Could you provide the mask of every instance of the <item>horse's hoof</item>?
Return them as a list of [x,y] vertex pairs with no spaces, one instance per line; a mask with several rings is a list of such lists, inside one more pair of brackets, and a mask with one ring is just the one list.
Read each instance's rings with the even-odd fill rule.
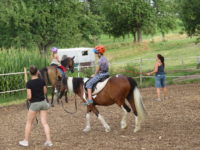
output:
[[110,132],[111,130],[110,126],[109,128],[106,128],[105,130],[106,132]]
[[85,133],[90,131],[92,129],[89,127],[85,127],[87,128],[83,129],[83,133],[84,131]]
[[138,132],[141,128],[140,127],[136,127],[134,130],[134,133]]
[[121,129],[126,129],[127,128],[127,124],[123,123],[121,123]]
[[54,104],[51,104],[51,107],[54,107]]
[[121,126],[121,129],[127,129],[127,125],[125,126]]

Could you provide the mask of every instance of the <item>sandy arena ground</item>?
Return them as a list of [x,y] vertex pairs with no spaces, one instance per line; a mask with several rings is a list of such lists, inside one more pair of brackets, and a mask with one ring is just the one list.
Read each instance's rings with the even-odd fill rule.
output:
[[[105,118],[112,130],[107,134],[101,124],[94,114],[91,119],[92,130],[88,133],[81,132],[85,125],[85,111],[86,109],[82,102],[78,101],[78,112],[72,115],[65,113],[60,105],[57,105],[49,110],[49,123],[51,130],[52,140],[54,144],[51,148],[44,147],[43,145],[45,138],[40,121],[38,125],[34,122],[33,128],[30,140],[30,147],[26,148],[18,146],[18,141],[23,139],[26,115],[27,111],[24,104],[4,107],[0,108],[0,150],[49,150],[47,149],[56,150],[200,150],[200,83],[195,84],[179,85],[173,85],[168,87],[169,91],[171,97],[167,100],[160,101],[154,101],[155,95],[155,88],[149,88],[141,89],[141,91],[148,114],[148,116],[142,126],[142,130],[136,133],[133,132],[134,128],[134,118],[132,112],[128,114],[128,121],[127,119],[128,128],[124,130],[120,129],[120,122],[122,114],[122,110],[118,108],[118,106],[114,105],[107,107],[98,107],[100,112]],[[65,104],[65,108],[72,111],[74,110],[74,102],[72,97],[68,104]]]

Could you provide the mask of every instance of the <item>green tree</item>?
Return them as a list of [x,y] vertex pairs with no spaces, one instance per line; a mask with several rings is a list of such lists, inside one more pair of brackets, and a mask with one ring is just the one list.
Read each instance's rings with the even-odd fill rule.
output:
[[10,46],[18,47],[28,47],[37,46],[41,53],[47,52],[49,46],[56,45],[68,47],[71,46],[75,46],[79,45],[80,41],[84,39],[85,40],[91,42],[94,40],[94,36],[99,35],[101,32],[100,28],[98,25],[98,18],[89,13],[85,13],[84,6],[79,0],[7,0],[3,1],[0,1],[0,7],[2,12],[0,15],[1,22],[0,23],[0,47],[12,47]]
[[152,18],[154,10],[149,3],[149,1],[143,0],[125,0],[127,1],[121,0],[102,0],[101,7],[102,5],[102,11],[104,14],[106,18],[107,22],[107,27],[106,32],[114,36],[115,37],[123,36],[123,38],[126,34],[130,34],[130,33],[134,35],[134,42],[138,41],[138,42],[142,41],[142,31],[150,29],[154,19],[153,16]]
[[32,45],[32,37],[29,32],[29,24],[31,19],[30,18],[30,12],[22,0],[17,0],[19,1],[13,0],[4,0],[0,1],[0,11],[1,9],[0,18],[0,46],[3,47],[8,47],[13,46],[20,47],[28,46]]
[[180,0],[178,1],[180,5],[180,17],[183,22],[184,28],[188,35],[191,36],[198,36],[197,42],[200,42],[200,1],[198,0],[189,0],[191,1],[185,0]]
[[176,26],[176,14],[174,4],[175,4],[174,0],[100,0],[102,1],[96,0],[92,0],[90,4],[92,12],[93,12],[104,17],[106,21],[104,23],[104,31],[109,34],[115,37],[123,36],[123,37],[127,34],[133,34],[134,38],[134,42],[138,41],[138,42],[142,41],[142,33],[153,36],[157,31],[161,32],[163,36],[170,30],[174,29]]
[[92,1],[86,1],[82,3],[82,11],[81,16],[79,20],[79,27],[81,36],[81,40],[82,39],[89,42],[90,43],[96,43],[99,37],[102,33],[102,19],[101,15],[98,14],[93,12],[93,11],[90,9],[95,7],[91,7],[91,5]]
[[163,39],[164,41],[165,39],[165,34],[172,30],[176,28],[177,24],[176,22],[177,18],[176,4],[174,0],[152,0],[151,3],[151,4],[155,9],[155,15],[157,30],[162,33]]

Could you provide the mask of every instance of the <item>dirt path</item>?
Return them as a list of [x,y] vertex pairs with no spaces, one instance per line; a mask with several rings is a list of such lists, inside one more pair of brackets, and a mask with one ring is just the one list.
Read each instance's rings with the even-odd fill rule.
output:
[[[111,127],[112,131],[108,133],[105,133],[104,129],[97,118],[93,114],[91,118],[92,122],[92,130],[88,133],[83,133],[82,130],[85,124],[85,105],[84,107],[80,101],[78,104],[78,111],[75,115],[66,114],[59,105],[49,110],[49,122],[54,146],[50,148],[47,148],[42,145],[45,139],[43,131],[40,122],[38,125],[34,124],[31,137],[29,149],[18,146],[18,141],[23,139],[26,114],[27,111],[24,105],[16,105],[0,108],[0,150],[22,150],[26,149],[33,150],[45,150],[49,149],[56,150],[200,150],[200,83],[196,84],[178,85],[169,86],[171,98],[160,102],[151,100],[155,98],[155,88],[149,88],[141,89],[145,105],[149,115],[144,123],[143,122],[142,130],[137,133],[133,133],[134,125],[133,113],[128,114],[128,128],[124,130],[120,130],[120,123],[122,111],[115,105],[107,107],[98,107],[101,113],[105,118]],[[74,101],[72,100],[65,106],[73,111],[74,105]]]

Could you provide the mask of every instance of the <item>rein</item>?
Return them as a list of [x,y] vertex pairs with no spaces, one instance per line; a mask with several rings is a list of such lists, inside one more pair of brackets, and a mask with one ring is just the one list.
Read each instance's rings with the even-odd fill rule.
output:
[[129,70],[118,70],[122,72],[127,72],[140,75],[146,75],[146,73],[142,72],[137,72]]
[[77,111],[77,106],[76,93],[75,96],[75,111],[73,112],[71,112],[65,109],[63,103],[61,99],[61,101],[62,107],[65,112],[71,114],[75,114]]

